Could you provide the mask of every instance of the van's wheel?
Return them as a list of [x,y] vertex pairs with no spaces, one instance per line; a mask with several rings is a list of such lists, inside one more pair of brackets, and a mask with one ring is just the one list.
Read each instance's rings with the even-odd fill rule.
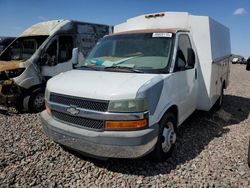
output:
[[216,102],[214,106],[214,108],[216,111],[220,110],[223,104],[224,94],[224,88],[222,85],[220,96]]
[[159,130],[158,138],[155,148],[151,154],[151,157],[155,160],[159,162],[163,162],[164,161],[171,155],[176,142],[177,121],[175,115],[171,113],[167,113],[160,122],[159,125],[160,125]]
[[29,105],[29,111],[32,112],[36,112],[34,113],[41,112],[45,107],[44,91],[45,90],[38,90],[34,92],[33,92],[30,97],[28,107]]

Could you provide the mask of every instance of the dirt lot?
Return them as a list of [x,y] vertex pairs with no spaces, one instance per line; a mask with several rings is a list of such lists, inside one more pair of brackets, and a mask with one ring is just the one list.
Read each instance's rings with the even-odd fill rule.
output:
[[248,140],[250,137],[250,119],[249,115],[250,109],[250,72],[245,71],[245,66],[241,65],[231,65],[231,83],[226,92],[223,109],[216,113],[195,112],[179,129],[179,133],[178,142],[172,157],[163,163],[157,163],[151,162],[145,158],[133,160],[110,159],[107,161],[102,161],[80,156],[75,153],[70,153],[64,150],[45,136],[39,118],[39,114],[25,114],[17,115],[13,109],[8,112],[4,110],[0,110],[0,187],[102,187],[193,187],[250,187],[250,171],[247,166],[247,154]]

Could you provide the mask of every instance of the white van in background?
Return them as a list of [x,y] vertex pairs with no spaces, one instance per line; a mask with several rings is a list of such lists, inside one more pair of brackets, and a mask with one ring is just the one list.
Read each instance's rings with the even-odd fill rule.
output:
[[26,30],[0,54],[0,104],[9,107],[14,106],[20,111],[38,112],[44,109],[44,93],[47,80],[56,75],[62,72],[68,71],[83,65],[81,63],[98,40],[104,36],[112,32],[112,27],[105,25],[67,20],[51,20],[53,21],[42,22],[32,26]]
[[229,64],[231,53],[229,29],[207,16],[196,16],[180,12],[165,12],[155,14],[143,15],[129,19],[125,22],[114,27],[114,34],[105,37],[98,42],[84,62],[85,68],[71,71],[61,74],[49,80],[46,89],[46,110],[41,113],[41,118],[46,134],[56,142],[66,146],[94,156],[124,158],[137,158],[150,153],[159,161],[163,161],[171,152],[176,141],[176,130],[196,109],[208,111],[214,106],[218,108],[222,105],[223,92],[229,83]]

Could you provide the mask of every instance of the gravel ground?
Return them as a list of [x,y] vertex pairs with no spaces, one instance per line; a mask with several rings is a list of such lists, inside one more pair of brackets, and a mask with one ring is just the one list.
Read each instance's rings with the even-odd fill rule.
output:
[[248,145],[250,120],[249,114],[250,110],[250,72],[245,71],[245,66],[241,65],[231,65],[231,86],[227,89],[223,107],[219,112],[215,113],[195,112],[179,129],[179,139],[172,157],[163,163],[158,163],[150,162],[147,158],[143,158],[134,160],[124,159],[110,159],[106,161],[100,161],[95,159],[84,157],[72,152],[67,152],[46,137],[43,131],[39,118],[39,114],[16,114],[14,110],[7,112],[4,110],[0,110],[0,187],[102,187],[216,187],[250,187],[250,171],[247,166],[247,149]]

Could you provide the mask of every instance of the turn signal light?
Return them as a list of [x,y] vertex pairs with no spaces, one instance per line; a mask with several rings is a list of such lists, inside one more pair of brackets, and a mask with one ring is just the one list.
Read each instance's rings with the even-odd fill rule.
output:
[[45,101],[45,105],[47,113],[51,116],[52,116],[51,108],[50,108],[46,102]]
[[148,120],[146,119],[141,119],[143,120],[139,120],[125,121],[106,121],[105,126],[106,129],[131,129],[144,128],[148,126]]

